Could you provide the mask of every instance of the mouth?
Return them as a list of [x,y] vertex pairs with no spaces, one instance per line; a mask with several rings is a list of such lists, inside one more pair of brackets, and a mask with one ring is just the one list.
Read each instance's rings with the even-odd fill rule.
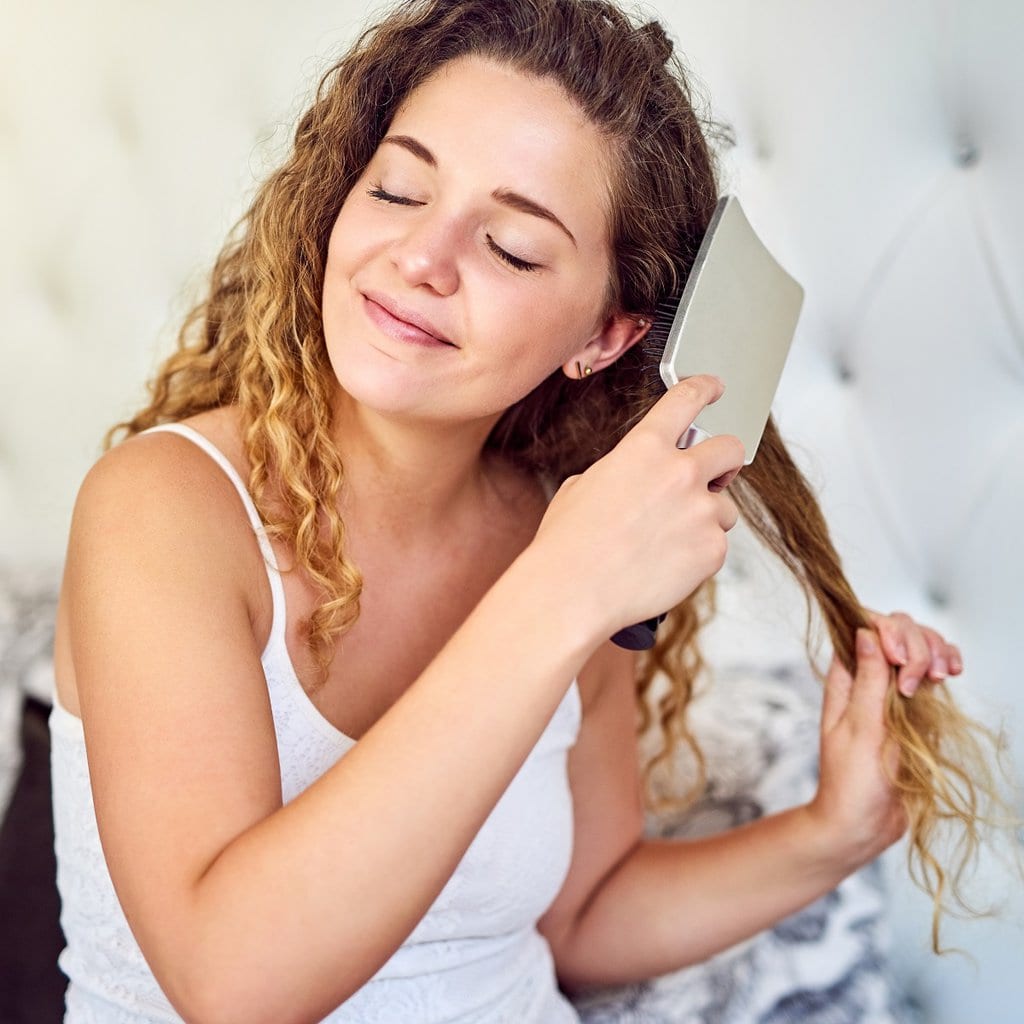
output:
[[451,347],[458,347],[444,335],[438,327],[428,318],[383,293],[368,291],[362,293],[368,316],[388,334],[401,340],[423,345],[443,345]]

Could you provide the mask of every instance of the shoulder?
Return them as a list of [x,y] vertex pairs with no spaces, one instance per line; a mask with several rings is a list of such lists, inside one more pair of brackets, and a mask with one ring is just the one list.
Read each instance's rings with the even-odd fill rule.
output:
[[[194,442],[170,430],[135,434],[106,451],[88,471],[80,488],[78,500],[116,499],[132,492],[144,505],[151,502],[166,508],[166,498],[172,497],[171,507],[187,504],[191,498],[202,500],[236,492],[231,482],[214,459]],[[235,413],[231,408],[213,410],[182,420],[181,424],[192,428],[212,442],[245,478],[244,465],[240,466],[241,450]],[[212,484],[212,491],[205,491]]]
[[234,486],[219,465],[196,444],[174,433],[162,431],[130,437],[103,454],[85,475],[77,495],[72,516],[68,555],[81,560],[112,559],[141,567],[161,562],[203,566],[207,573],[220,570],[236,581],[245,552],[257,546],[244,507]]
[[162,431],[130,437],[104,453],[88,471],[80,486],[75,505],[75,516],[120,514],[127,520],[147,515],[170,519],[187,516],[190,512],[217,501],[226,488],[234,489],[220,467],[194,443],[174,433]]

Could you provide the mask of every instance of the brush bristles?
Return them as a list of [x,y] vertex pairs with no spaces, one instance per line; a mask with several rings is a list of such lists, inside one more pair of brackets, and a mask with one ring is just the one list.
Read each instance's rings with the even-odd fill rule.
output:
[[644,357],[644,365],[643,376],[645,385],[662,391],[666,390],[659,368],[668,342],[669,333],[681,299],[681,295],[667,297],[659,301],[651,317],[651,326],[640,343]]

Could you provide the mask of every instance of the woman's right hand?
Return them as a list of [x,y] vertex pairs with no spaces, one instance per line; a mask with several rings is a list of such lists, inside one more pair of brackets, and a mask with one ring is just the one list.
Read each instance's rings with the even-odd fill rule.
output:
[[694,375],[673,386],[610,452],[581,474],[567,478],[552,499],[531,546],[540,549],[561,574],[577,583],[579,596],[603,625],[605,635],[654,617],[676,606],[723,566],[728,548],[726,534],[738,520],[738,508],[723,489],[742,468],[745,451],[740,439],[732,435],[714,436],[684,450],[676,445],[704,407],[720,398],[725,386],[712,375]]

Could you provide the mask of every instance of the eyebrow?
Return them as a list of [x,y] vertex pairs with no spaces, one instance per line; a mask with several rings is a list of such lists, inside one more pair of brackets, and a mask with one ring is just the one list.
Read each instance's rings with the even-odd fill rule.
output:
[[[506,188],[500,188],[492,192],[492,198],[506,206],[519,211],[551,222],[567,235],[574,245],[578,247],[576,240],[564,223],[550,210],[537,202],[521,194]],[[404,135],[388,135],[381,139],[382,143],[390,143],[405,149],[434,169],[438,166],[436,158],[430,150],[415,138]]]

